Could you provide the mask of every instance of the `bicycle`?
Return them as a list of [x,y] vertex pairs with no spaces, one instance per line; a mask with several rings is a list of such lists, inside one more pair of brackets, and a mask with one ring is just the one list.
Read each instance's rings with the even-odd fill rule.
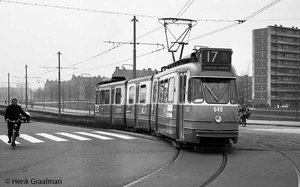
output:
[[247,125],[246,120],[245,118],[244,121],[240,115],[239,117],[239,125],[243,125],[241,126],[244,127]]
[[13,123],[13,131],[11,139],[11,145],[13,148],[14,149],[16,145],[15,140],[16,142],[17,134],[17,130],[18,122],[20,122],[20,119],[16,120],[10,120],[8,119],[6,120],[12,123]]

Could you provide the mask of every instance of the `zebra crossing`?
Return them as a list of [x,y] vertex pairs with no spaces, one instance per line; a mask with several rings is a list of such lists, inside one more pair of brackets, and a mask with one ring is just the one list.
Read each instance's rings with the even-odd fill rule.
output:
[[[49,133],[36,133],[33,135],[23,134],[21,133],[19,138],[17,139],[16,144],[21,144],[20,142],[24,140],[31,143],[44,143],[48,140],[54,142],[52,141],[59,142],[66,142],[72,140],[84,141],[88,141],[97,139],[104,140],[118,140],[116,139],[125,140],[131,140],[136,139],[135,137],[119,133],[108,132],[104,131],[93,131],[91,132],[56,132],[51,134]],[[0,135],[0,142],[2,141],[3,143],[8,144],[8,139],[7,135]]]

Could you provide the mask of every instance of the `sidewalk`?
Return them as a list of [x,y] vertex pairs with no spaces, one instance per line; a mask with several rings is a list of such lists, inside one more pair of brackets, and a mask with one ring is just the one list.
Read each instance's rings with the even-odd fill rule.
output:
[[253,120],[249,119],[248,121],[247,119],[247,125],[264,125],[279,126],[283,126],[296,127],[300,127],[300,121],[280,121],[264,120]]

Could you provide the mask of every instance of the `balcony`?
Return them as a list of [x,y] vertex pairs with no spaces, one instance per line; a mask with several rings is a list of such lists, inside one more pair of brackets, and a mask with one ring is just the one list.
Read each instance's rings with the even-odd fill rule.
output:
[[271,35],[280,36],[284,36],[294,38],[300,38],[300,35],[293,34],[289,33],[287,33],[276,31],[271,31]]
[[293,77],[297,77],[300,76],[294,73],[284,73],[275,71],[271,71],[271,75],[276,76],[284,76]]
[[288,93],[286,92],[291,93],[298,93],[298,90],[297,89],[285,88],[271,88],[271,91],[274,92],[279,92]]
[[300,84],[300,81],[298,84],[297,81],[290,81],[276,80],[271,80],[271,83],[274,84],[278,84],[291,85],[295,85]]
[[297,61],[299,61],[300,59],[300,58],[294,58],[281,56],[275,55],[271,55],[271,59],[282,60]]
[[275,97],[277,96],[272,96],[272,100],[283,101],[288,101],[286,100],[294,101],[299,100],[300,102],[300,97],[294,97],[296,96],[292,97],[281,97],[279,96]]
[[272,47],[271,49],[272,51],[281,52],[297,53],[300,53],[300,50],[296,49],[288,49],[284,48]]
[[294,65],[287,65],[275,63],[271,63],[271,67],[280,68],[296,69],[298,69],[298,66]]

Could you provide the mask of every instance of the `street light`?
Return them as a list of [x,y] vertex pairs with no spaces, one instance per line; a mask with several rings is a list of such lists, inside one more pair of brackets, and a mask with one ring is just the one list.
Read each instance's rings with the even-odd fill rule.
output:
[[91,91],[91,75],[88,73],[82,73],[81,76],[85,75],[89,75],[89,84],[88,99],[88,103],[89,115],[91,113],[90,106]]

